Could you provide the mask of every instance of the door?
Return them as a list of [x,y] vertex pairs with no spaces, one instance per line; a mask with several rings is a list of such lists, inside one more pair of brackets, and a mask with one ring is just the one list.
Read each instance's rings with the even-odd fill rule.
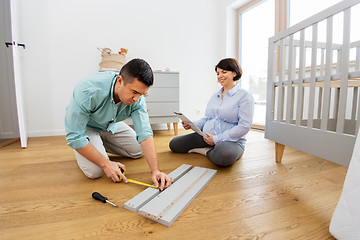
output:
[[12,132],[20,138],[22,148],[26,148],[28,139],[25,122],[25,117],[23,103],[21,72],[20,70],[21,60],[19,53],[19,48],[21,47],[25,48],[25,45],[18,43],[18,21],[16,9],[17,0],[1,0],[1,6],[0,8],[2,20],[0,22],[3,26],[1,26],[3,30],[1,40],[6,40],[1,43],[1,48],[6,48],[1,52],[5,52],[2,63],[1,70],[5,71],[1,74],[1,78],[2,83],[6,82],[9,84],[2,84],[8,89],[1,89],[2,94],[7,91],[6,95],[8,96],[8,104],[5,109],[0,109],[2,115],[10,119],[16,127]]

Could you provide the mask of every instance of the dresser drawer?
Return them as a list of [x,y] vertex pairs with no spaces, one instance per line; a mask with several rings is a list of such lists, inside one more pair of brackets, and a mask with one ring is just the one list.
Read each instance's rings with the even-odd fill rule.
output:
[[179,101],[179,89],[177,88],[160,88],[150,87],[149,92],[148,90],[148,95],[146,98],[146,102],[172,102]]
[[147,103],[147,105],[149,117],[162,116],[175,116],[174,111],[178,111],[179,107],[179,102],[170,102],[166,103],[162,102],[163,103]]
[[[179,72],[154,72],[154,84],[149,88],[147,97],[145,97],[149,118],[150,124],[160,124],[167,123],[169,130],[170,128],[170,123],[173,123],[175,136],[178,134],[178,124],[179,120],[178,116],[174,114],[174,111],[179,111]],[[129,124],[133,124],[131,118],[127,118],[125,122]]]
[[152,87],[173,87],[178,88],[179,86],[179,74],[177,73],[156,72],[155,72],[154,73],[154,82]]

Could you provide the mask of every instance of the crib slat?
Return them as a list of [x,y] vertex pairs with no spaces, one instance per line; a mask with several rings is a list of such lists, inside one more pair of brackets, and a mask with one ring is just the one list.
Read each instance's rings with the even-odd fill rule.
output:
[[269,58],[268,65],[268,73],[267,78],[268,76],[267,85],[267,91],[266,112],[266,125],[269,122],[274,120],[275,102],[275,86],[276,70],[275,72],[276,64],[276,59],[277,55],[273,53],[275,53],[275,45],[274,43],[269,41],[268,54]]
[[303,81],[304,77],[305,59],[305,31],[303,28],[300,32],[300,39],[299,58],[299,73],[298,78],[299,78],[297,99],[297,103],[296,122],[296,126],[300,126],[301,121],[303,114]]
[[318,25],[316,22],[312,27],[312,50],[311,63],[310,82],[309,97],[308,118],[307,127],[312,129],[313,125],[314,108],[315,90],[316,71],[317,51],[317,41],[318,29]]
[[330,101],[330,83],[332,68],[332,63],[333,53],[332,49],[333,41],[333,16],[332,16],[327,19],[326,52],[326,61],[325,72],[324,81],[323,100],[322,115],[320,129],[323,130],[327,130],[328,121],[329,117]]
[[283,108],[284,104],[283,91],[283,87],[282,87],[285,74],[284,63],[284,55],[285,57],[284,50],[284,40],[282,39],[280,40],[279,59],[279,78],[278,93],[277,112],[277,121],[281,122],[283,118]]
[[342,54],[342,49],[338,49],[340,50],[337,50],[337,58],[336,69],[336,73],[340,73],[341,69],[340,71],[341,67],[341,62],[342,56],[341,58]]
[[356,50],[356,56],[355,67],[355,71],[359,71],[360,69],[360,47],[357,47]]
[[[275,112],[276,104],[275,106],[276,99],[276,95],[275,91],[276,89],[274,84],[275,82],[278,69],[277,63],[278,61],[278,52],[279,48],[278,43],[276,44],[272,43],[272,58],[273,62],[271,63],[272,65],[272,69],[271,67],[272,73],[272,79],[272,87],[273,95],[271,95],[272,99],[271,100],[271,111],[272,109],[271,116],[273,121],[275,118]],[[276,48],[276,52],[275,50]],[[270,72],[269,74],[271,74]]]
[[324,65],[325,57],[325,49],[323,48],[321,48],[321,55],[320,70],[320,75],[323,76],[324,76],[325,64]]
[[321,118],[321,113],[322,105],[323,89],[322,87],[317,88],[319,89],[318,94],[318,105],[316,118],[319,119]]
[[358,87],[354,87],[353,92],[353,96],[352,109],[351,118],[352,120],[356,120],[357,103],[358,101]]
[[292,117],[293,108],[292,101],[293,96],[292,91],[293,87],[292,86],[292,82],[294,79],[294,65],[293,61],[294,57],[293,58],[294,52],[294,43],[293,39],[294,37],[292,34],[289,38],[289,51],[288,70],[288,81],[287,86],[288,84],[287,91],[287,96],[286,115],[286,123],[289,124]]
[[338,88],[334,88],[334,93],[333,91],[334,95],[334,119],[337,121],[338,114],[339,102],[340,89]]
[[[295,82],[296,78],[296,63],[297,53],[296,49],[295,38],[293,41],[293,55],[292,59],[293,63],[292,65],[293,69],[292,78]],[[296,111],[295,106],[295,87],[292,86],[291,89],[292,94],[291,101],[291,106],[292,106],[290,110],[291,121],[295,120],[294,111]],[[293,123],[295,123],[294,121]]]
[[[357,95],[358,102],[357,103],[357,112],[356,125],[356,129],[355,134],[357,134],[359,130],[360,122],[359,118],[360,120],[360,99]],[[359,90],[358,93],[359,95]]]
[[291,92],[292,96],[290,100],[291,104],[290,113],[290,120],[292,121],[294,120],[294,116],[295,100],[295,88],[293,87],[291,87]]
[[343,39],[343,43],[341,65],[341,72],[340,89],[340,93],[338,113],[337,123],[336,130],[337,133],[342,133],[344,132],[344,128],[346,108],[346,103],[348,87],[349,56],[350,48],[350,22],[351,8],[350,8],[343,10],[344,14]]

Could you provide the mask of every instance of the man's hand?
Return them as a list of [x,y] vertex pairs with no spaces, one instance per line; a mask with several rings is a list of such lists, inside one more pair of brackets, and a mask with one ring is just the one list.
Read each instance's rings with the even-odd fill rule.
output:
[[[154,183],[155,187],[160,187],[160,191],[161,190],[164,190],[166,188],[170,186],[170,185],[173,181],[173,179],[168,176],[164,173],[159,170],[159,169],[155,147],[154,141],[152,135],[145,140],[140,143],[142,149],[145,157],[151,170],[152,175],[152,179]],[[158,181],[161,181],[160,186]]]
[[[152,174],[152,179],[154,183],[155,187],[161,187],[160,188],[161,192],[162,191],[168,187],[170,186],[173,181],[173,179],[164,173],[159,171],[154,171]],[[161,182],[160,186],[159,185],[159,181],[161,181]]]
[[125,165],[118,162],[114,162],[109,160],[106,164],[102,167],[107,177],[111,178],[113,182],[119,182],[121,181],[120,177],[127,183],[128,181],[126,177],[122,174],[119,168],[121,168],[125,171],[126,170]]

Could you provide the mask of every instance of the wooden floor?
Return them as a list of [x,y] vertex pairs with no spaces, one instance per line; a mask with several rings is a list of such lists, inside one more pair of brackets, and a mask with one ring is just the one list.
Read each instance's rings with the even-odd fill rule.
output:
[[[132,184],[112,183],[106,176],[96,180],[87,179],[79,169],[71,149],[67,146],[63,136],[53,137],[30,138],[28,149],[21,149],[19,141],[0,149],[0,239],[6,239],[182,239],[250,239],[288,240],[293,239],[333,239],[328,230],[330,219],[340,196],[347,168],[290,148],[286,148],[282,164],[276,164],[274,158],[274,143],[265,139],[263,132],[251,131],[248,135],[248,144],[244,155],[234,166],[227,168],[218,168],[205,157],[198,154],[173,154],[168,148],[168,143],[174,136],[172,131],[156,131],[155,138],[160,166],[163,171],[168,173],[184,163],[219,170],[215,177],[180,216],[171,227],[164,226],[123,208],[124,203],[142,191],[144,187]],[[134,160],[112,157],[126,164],[128,178],[151,183],[149,171],[145,159]],[[120,206],[119,208],[93,200],[91,196],[93,191],[98,191]]]

